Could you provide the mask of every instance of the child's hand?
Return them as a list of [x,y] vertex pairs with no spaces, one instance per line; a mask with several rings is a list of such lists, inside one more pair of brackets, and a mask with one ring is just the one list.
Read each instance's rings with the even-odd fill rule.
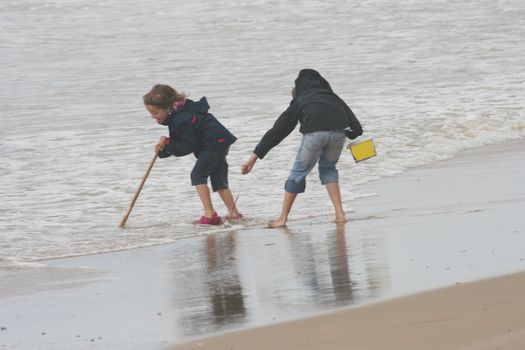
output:
[[161,136],[158,142],[155,146],[155,153],[158,154],[162,151],[167,143],[168,143],[169,140],[170,139],[164,136]]
[[255,163],[258,158],[256,154],[252,154],[250,158],[244,163],[242,164],[241,169],[241,173],[244,174],[244,175],[249,173],[252,169]]

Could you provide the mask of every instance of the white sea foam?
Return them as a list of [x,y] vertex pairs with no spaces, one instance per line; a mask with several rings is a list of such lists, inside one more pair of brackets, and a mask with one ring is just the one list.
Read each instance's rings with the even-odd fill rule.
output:
[[[239,175],[239,166],[290,100],[289,91],[300,67],[317,68],[352,108],[377,146],[378,157],[356,165],[346,152],[340,162],[340,177],[345,207],[354,206],[353,199],[367,195],[359,193],[359,184],[400,173],[411,167],[451,158],[462,150],[525,136],[525,71],[524,66],[525,4],[518,0],[463,2],[425,2],[380,0],[371,2],[323,1],[278,2],[265,0],[243,2],[225,0],[220,7],[208,0],[149,3],[117,0],[102,4],[81,0],[23,0],[0,3],[0,64],[3,68],[0,83],[0,148],[2,156],[0,163],[0,261],[13,257],[23,262],[52,257],[80,255],[172,242],[179,238],[233,228],[203,228],[190,224],[201,212],[200,204],[188,180],[194,161],[191,157],[158,160],[124,230],[116,228],[151,159],[153,145],[166,128],[155,125],[142,106],[141,97],[154,83],[169,83],[197,98],[206,94],[216,116],[240,139],[230,149],[230,185],[241,211],[260,226],[279,212],[283,186],[301,136],[296,130],[246,176]],[[308,179],[307,194],[299,197],[291,219],[307,219],[333,210],[315,172]],[[221,215],[226,213],[215,194],[213,198]]]
[[46,264],[37,262],[30,262],[22,260],[18,258],[13,257],[9,257],[4,260],[0,260],[0,266],[18,267],[25,268],[42,268],[47,266]]

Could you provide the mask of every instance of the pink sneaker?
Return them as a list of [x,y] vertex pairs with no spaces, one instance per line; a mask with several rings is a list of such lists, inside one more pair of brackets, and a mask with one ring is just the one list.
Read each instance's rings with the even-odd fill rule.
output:
[[239,213],[235,216],[223,216],[222,219],[226,221],[235,220],[242,220],[244,218],[242,214],[240,213]]
[[196,222],[197,224],[206,225],[220,225],[222,221],[220,216],[215,212],[214,212],[213,216],[210,218],[203,216]]

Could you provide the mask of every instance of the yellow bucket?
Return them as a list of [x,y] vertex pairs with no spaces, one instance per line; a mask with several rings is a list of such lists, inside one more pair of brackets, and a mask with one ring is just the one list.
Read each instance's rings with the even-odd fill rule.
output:
[[348,145],[347,149],[352,155],[355,161],[358,162],[374,157],[376,154],[375,146],[371,138],[367,138],[369,139],[365,139],[352,142]]

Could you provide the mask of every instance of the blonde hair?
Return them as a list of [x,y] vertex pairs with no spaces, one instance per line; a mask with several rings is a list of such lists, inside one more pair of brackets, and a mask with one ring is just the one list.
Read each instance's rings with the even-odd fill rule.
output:
[[174,89],[168,85],[156,84],[151,89],[148,93],[143,96],[143,100],[145,105],[151,105],[156,106],[162,108],[167,108],[171,107],[174,102],[180,100],[185,99],[186,95],[182,92],[178,92]]

